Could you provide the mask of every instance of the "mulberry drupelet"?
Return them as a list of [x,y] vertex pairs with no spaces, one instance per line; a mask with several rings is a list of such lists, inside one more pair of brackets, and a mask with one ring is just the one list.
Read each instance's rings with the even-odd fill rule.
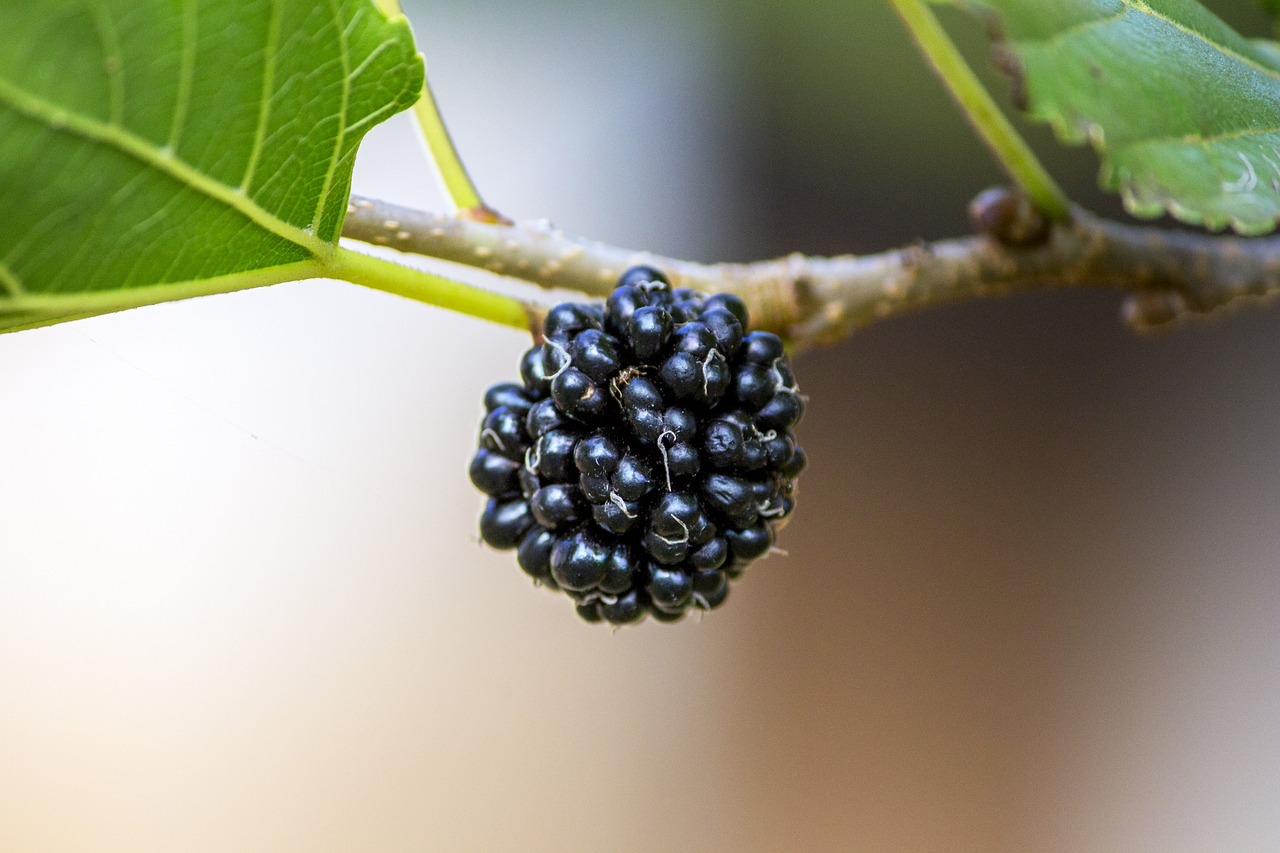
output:
[[481,539],[497,549],[516,549],[519,566],[541,584],[568,594],[586,621],[628,625],[651,615],[663,622],[677,620],[690,608],[713,609],[727,598],[729,581],[773,545],[776,525],[792,512],[794,483],[806,461],[791,432],[804,409],[780,339],[769,332],[748,332],[747,308],[737,296],[673,289],[660,271],[639,265],[626,271],[604,306],[564,303],[550,310],[544,323],[544,343],[528,350],[520,364],[522,384],[500,383],[487,390],[478,449],[470,464],[471,481],[490,498],[480,520]]

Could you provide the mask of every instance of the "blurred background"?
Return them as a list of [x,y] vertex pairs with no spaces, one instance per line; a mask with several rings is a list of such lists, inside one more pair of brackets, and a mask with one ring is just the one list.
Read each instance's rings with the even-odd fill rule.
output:
[[[1280,311],[1248,308],[1227,319],[1147,339],[1125,331],[1114,294],[1066,293],[963,304],[879,324],[797,363],[810,406],[799,432],[812,460],[781,554],[749,570],[724,608],[702,619],[616,631],[579,623],[566,600],[531,587],[510,555],[479,547],[474,524],[483,502],[465,477],[486,385],[514,376],[524,336],[346,284],[310,282],[129,312],[0,339],[0,851],[781,851],[1277,851],[1280,835]],[[965,232],[967,200],[1002,177],[881,2],[543,2],[421,0],[408,8],[454,138],[488,201],[516,219],[548,217],[569,233],[703,261],[881,249]],[[357,165],[356,192],[439,210],[443,204],[403,116],[372,133]],[[1094,189],[1095,156],[1028,134],[1076,199],[1112,215],[1119,207]],[[944,13],[955,36],[985,71],[985,42],[975,21]],[[1243,0],[1213,7],[1249,35],[1265,34],[1263,17]]]

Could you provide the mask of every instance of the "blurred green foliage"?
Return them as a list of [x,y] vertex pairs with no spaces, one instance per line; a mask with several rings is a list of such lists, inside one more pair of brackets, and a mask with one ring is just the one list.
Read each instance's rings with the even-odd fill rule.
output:
[[[705,8],[724,15],[743,53],[727,58],[742,81],[752,112],[772,220],[761,229],[777,250],[823,251],[869,250],[916,237],[934,237],[967,229],[963,211],[969,198],[984,186],[1005,181],[1003,174],[919,56],[887,3],[876,0],[809,0],[754,0],[738,12],[721,3],[708,2]],[[994,68],[982,23],[967,15],[944,7],[938,13],[954,39],[1073,200],[1108,215],[1124,216],[1117,197],[1098,190],[1098,160],[1091,151],[1059,145],[1047,128],[1022,120],[1009,100],[1009,81]],[[1204,4],[1247,37],[1270,35],[1270,22],[1254,0],[1224,0]]]

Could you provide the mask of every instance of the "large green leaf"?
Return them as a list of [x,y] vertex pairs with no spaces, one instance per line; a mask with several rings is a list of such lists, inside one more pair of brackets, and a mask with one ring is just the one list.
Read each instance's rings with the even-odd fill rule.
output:
[[424,76],[405,21],[391,21],[368,0],[0,0],[0,328],[20,328],[134,305],[315,275],[333,252],[345,216],[355,151],[366,130],[415,101]]
[[1256,234],[1273,229],[1280,214],[1280,53],[1273,43],[1247,40],[1193,0],[960,0],[965,5],[995,14],[996,29],[1016,58],[1018,82],[1031,116],[1050,122],[1066,142],[1090,141],[1103,156],[1102,185],[1121,193],[1128,209],[1138,216],[1155,216],[1167,211],[1181,220],[1219,230],[1228,225],[1243,233]]

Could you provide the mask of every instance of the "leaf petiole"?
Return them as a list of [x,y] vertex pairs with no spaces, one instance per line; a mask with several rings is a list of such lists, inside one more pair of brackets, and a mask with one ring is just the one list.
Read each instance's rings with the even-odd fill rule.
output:
[[299,280],[326,278],[342,280],[527,331],[537,310],[515,298],[451,280],[427,272],[339,246],[319,257],[299,262],[206,279],[90,293],[56,294],[28,294],[0,299],[0,333],[17,331],[182,299],[234,292]]
[[1045,169],[1025,141],[1001,111],[960,53],[924,0],[890,0],[920,50],[964,112],[968,120],[1011,177],[1039,210],[1053,221],[1067,221],[1070,217],[1070,204],[1067,196]]
[[515,298],[462,283],[378,257],[340,246],[320,275],[335,278],[458,312],[481,319],[528,331],[532,318],[531,307]]
[[[485,204],[464,166],[445,125],[431,88],[429,78],[424,77],[422,90],[412,109],[415,120],[438,178],[457,215],[486,222],[505,221],[502,217]],[[379,7],[390,16],[405,18],[399,0],[378,0]]]

